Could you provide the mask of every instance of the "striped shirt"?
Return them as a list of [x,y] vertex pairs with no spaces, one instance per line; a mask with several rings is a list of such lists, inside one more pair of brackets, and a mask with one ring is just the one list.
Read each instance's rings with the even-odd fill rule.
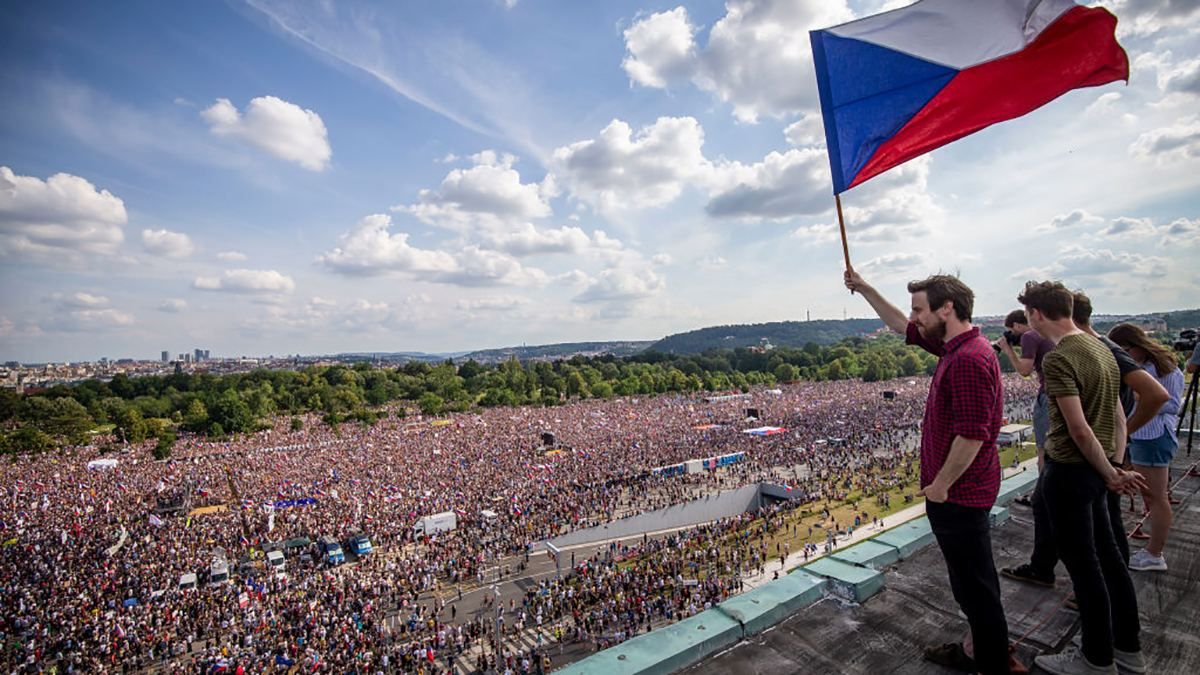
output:
[[[1063,337],[1043,362],[1048,396],[1055,398],[1079,396],[1085,419],[1110,460],[1115,452],[1116,407],[1119,401],[1120,376],[1116,360],[1110,350],[1101,342],[1084,333],[1077,333]],[[1047,436],[1046,449],[1047,457],[1055,462],[1076,464],[1087,462],[1072,437],[1057,402],[1050,407],[1050,429]]]
[[998,359],[989,342],[976,327],[944,343],[929,341],[921,335],[916,325],[909,322],[906,341],[940,357],[928,394],[922,427],[920,458],[920,484],[922,488],[931,484],[946,461],[955,437],[981,441],[981,446],[972,463],[948,490],[948,502],[973,508],[992,508],[999,491],[1001,474],[996,443],[1002,418],[1003,400],[1001,376]]
[[1161,385],[1167,390],[1169,397],[1168,401],[1161,407],[1156,415],[1144,426],[1132,434],[1131,438],[1138,440],[1153,440],[1168,432],[1177,443],[1176,428],[1184,387],[1184,377],[1182,371],[1176,368],[1164,376],[1159,376],[1152,360],[1143,366],[1146,371],[1156,378]]

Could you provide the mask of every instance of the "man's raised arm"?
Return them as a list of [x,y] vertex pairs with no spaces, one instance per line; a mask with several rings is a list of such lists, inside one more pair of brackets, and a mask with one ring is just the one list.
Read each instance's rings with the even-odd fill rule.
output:
[[848,269],[844,274],[844,281],[847,288],[854,292],[860,293],[868,302],[887,326],[893,331],[900,334],[905,334],[909,323],[906,314],[883,298],[881,294],[871,286],[856,272]]

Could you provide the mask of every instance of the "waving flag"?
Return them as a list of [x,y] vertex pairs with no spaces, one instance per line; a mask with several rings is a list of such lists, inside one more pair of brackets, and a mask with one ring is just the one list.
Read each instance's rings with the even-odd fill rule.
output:
[[1079,6],[1069,0],[920,0],[912,5],[826,29],[810,32],[835,195],[906,161],[996,123],[1022,116],[1071,90],[1129,79],[1128,57],[1115,38],[1116,17],[1104,9]]

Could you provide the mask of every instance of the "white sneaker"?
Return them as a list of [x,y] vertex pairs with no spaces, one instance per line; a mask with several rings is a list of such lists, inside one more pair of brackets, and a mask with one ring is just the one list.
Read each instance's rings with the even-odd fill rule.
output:
[[[1118,667],[1118,672],[1122,674],[1131,673],[1135,675],[1141,675],[1147,672],[1147,668],[1145,660],[1141,651],[1135,652],[1127,652],[1114,648],[1114,661]],[[1070,642],[1076,649],[1082,651],[1082,632],[1077,632]]]
[[1117,666],[1120,673],[1132,673],[1138,675],[1146,673],[1148,669],[1142,652],[1127,652],[1114,648],[1114,661]]
[[1128,565],[1129,569],[1137,571],[1167,571],[1168,567],[1165,561],[1164,557],[1151,554],[1148,550],[1143,549],[1136,552],[1131,558]]
[[1050,673],[1057,675],[1116,675],[1118,671],[1115,662],[1106,667],[1097,666],[1090,663],[1080,651],[1073,647],[1069,647],[1057,654],[1046,654],[1035,657],[1034,661],[1037,666]]

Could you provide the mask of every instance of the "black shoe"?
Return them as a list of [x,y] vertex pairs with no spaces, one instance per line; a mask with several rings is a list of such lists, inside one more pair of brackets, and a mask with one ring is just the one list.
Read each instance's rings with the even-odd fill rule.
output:
[[1016,503],[1023,506],[1031,507],[1032,503],[1030,497],[1025,495],[1018,497],[1013,501]]
[[966,655],[961,643],[947,643],[937,647],[925,648],[923,655],[925,660],[960,671],[974,673],[978,671],[973,659]]
[[999,573],[1006,577],[1016,580],[1030,583],[1046,587],[1053,587],[1055,583],[1053,575],[1045,576],[1038,574],[1030,564],[1026,563],[1014,568],[1002,568]]

